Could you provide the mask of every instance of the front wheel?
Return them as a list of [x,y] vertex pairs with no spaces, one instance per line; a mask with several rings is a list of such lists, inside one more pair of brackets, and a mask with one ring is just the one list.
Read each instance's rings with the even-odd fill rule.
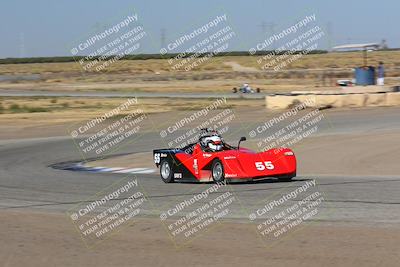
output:
[[211,167],[212,173],[212,177],[215,183],[216,182],[223,182],[225,178],[223,165],[221,161],[219,160],[214,160],[214,161],[212,164],[212,169]]
[[166,183],[170,183],[174,182],[174,179],[172,165],[168,160],[163,160],[160,164],[160,174],[162,181]]

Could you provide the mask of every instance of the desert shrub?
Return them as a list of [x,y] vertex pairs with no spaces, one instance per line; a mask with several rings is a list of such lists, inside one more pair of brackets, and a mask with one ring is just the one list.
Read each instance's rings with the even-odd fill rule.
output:
[[40,107],[32,107],[24,106],[21,110],[28,113],[44,112],[50,111],[49,110],[51,109]]
[[9,107],[10,112],[14,113],[15,112],[19,112],[21,108],[19,105],[14,103],[15,104],[11,104]]

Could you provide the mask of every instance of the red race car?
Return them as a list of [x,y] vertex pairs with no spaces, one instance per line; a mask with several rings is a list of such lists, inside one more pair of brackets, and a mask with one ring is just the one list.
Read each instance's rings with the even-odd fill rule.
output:
[[170,183],[176,180],[194,181],[209,182],[207,181],[221,182],[227,179],[251,180],[269,177],[275,177],[279,179],[288,181],[296,176],[296,158],[292,150],[285,148],[277,148],[258,153],[245,148],[240,148],[240,142],[247,140],[243,136],[236,147],[227,144],[217,132],[203,129],[198,142],[186,146],[182,148],[153,150],[153,155],[156,166],[160,168],[161,179],[166,183]]

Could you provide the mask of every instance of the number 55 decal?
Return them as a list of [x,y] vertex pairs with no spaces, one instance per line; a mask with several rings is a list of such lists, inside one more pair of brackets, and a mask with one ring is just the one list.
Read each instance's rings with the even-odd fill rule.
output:
[[156,164],[160,163],[160,153],[155,153],[154,156],[154,161]]
[[271,161],[267,161],[263,162],[255,162],[255,167],[256,165],[257,170],[262,171],[266,169],[271,170],[275,169],[274,168],[274,166]]

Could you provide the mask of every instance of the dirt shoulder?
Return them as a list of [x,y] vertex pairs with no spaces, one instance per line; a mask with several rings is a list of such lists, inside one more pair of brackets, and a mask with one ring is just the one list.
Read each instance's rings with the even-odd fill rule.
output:
[[[41,137],[62,136],[70,135],[70,129],[79,124],[85,123],[89,120],[99,117],[125,103],[129,98],[104,98],[48,97],[0,97],[0,139],[12,139]],[[163,121],[167,117],[177,111],[194,110],[199,110],[210,104],[212,100],[206,99],[148,98],[144,99],[138,99],[138,103],[119,113],[119,116],[126,115],[139,109],[149,116],[156,114],[155,121]],[[229,101],[220,108],[238,108],[242,110],[261,110],[265,113],[265,104],[263,99],[234,99]]]
[[3,210],[0,214],[2,225],[0,249],[0,266],[176,266],[245,266],[251,262],[252,266],[396,266],[399,260],[398,249],[400,237],[400,228],[384,228],[364,226],[336,226],[320,223],[305,227],[275,245],[267,247],[260,240],[254,230],[254,224],[222,223],[217,229],[198,238],[184,248],[176,249],[158,219],[143,219],[119,232],[91,249],[86,248],[67,215]]

